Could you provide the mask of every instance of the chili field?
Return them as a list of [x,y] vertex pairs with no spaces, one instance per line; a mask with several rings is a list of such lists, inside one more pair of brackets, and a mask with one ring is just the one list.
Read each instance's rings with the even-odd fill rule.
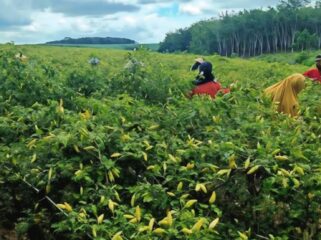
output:
[[[21,238],[36,239],[151,239],[205,239],[209,240],[246,239],[304,240],[320,239],[321,195],[321,107],[320,102],[321,86],[308,80],[304,91],[299,95],[300,117],[293,119],[275,112],[275,108],[269,99],[265,99],[262,94],[265,88],[293,73],[306,71],[307,66],[254,59],[227,58],[215,55],[206,57],[214,65],[214,73],[224,87],[231,86],[231,93],[211,99],[207,97],[186,98],[185,94],[193,87],[191,83],[197,73],[188,71],[196,55],[184,54],[161,54],[142,49],[135,51],[39,46],[23,46],[1,45],[0,51],[0,225],[6,229],[14,229]],[[97,57],[101,62],[93,67],[87,61],[92,57]],[[20,51],[28,58],[22,60],[14,57]]]

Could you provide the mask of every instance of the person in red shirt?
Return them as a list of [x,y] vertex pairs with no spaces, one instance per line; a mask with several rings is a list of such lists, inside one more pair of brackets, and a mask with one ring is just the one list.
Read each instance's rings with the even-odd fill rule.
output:
[[222,92],[224,94],[230,92],[230,90],[228,89],[223,89],[218,81],[215,80],[215,77],[212,72],[212,65],[211,63],[206,61],[205,62],[203,58],[196,58],[194,64],[190,70],[194,70],[199,69],[199,73],[196,78],[197,79],[192,82],[196,85],[188,95],[188,97],[191,97],[195,95],[208,95],[212,97],[210,98],[215,98],[215,97],[218,92]]
[[311,69],[305,72],[303,75],[307,77],[312,79],[312,80],[317,82],[320,83],[321,83],[321,55],[318,55],[315,60],[316,64],[316,68]]

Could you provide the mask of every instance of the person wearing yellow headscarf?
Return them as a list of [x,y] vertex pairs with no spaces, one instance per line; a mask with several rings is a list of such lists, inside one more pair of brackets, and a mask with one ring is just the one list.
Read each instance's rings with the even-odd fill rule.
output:
[[304,81],[305,79],[304,75],[300,74],[293,74],[281,81],[269,87],[264,91],[265,95],[272,97],[272,101],[278,104],[277,111],[280,112],[291,115],[292,117],[297,116],[298,112],[299,103],[298,102],[298,94],[304,89],[305,85]]

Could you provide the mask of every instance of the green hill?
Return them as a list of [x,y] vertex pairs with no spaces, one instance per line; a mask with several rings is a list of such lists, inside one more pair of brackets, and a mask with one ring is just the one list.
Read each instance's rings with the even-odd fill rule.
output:
[[132,44],[61,44],[57,43],[59,44],[49,44],[53,46],[65,47],[69,47],[86,48],[105,48],[114,49],[131,50],[135,50],[139,48],[144,48],[149,49],[153,51],[158,51],[159,47],[159,44],[155,43],[145,44],[140,44],[136,43]]
[[74,39],[74,38],[67,37],[62,40],[54,41],[47,42],[46,44],[133,44],[137,43],[133,40],[128,39],[124,38],[104,37],[86,37]]

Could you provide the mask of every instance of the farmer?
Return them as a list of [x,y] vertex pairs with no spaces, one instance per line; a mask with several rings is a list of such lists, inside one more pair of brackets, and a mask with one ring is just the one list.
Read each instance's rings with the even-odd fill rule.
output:
[[291,115],[292,117],[297,116],[299,104],[297,95],[304,89],[305,85],[304,81],[305,79],[304,75],[300,74],[293,74],[281,81],[267,88],[264,92],[267,96],[271,97],[273,102],[277,103],[278,106],[276,111]]
[[96,57],[91,57],[88,61],[88,63],[92,65],[93,66],[97,66],[100,62],[100,60]]
[[313,68],[305,72],[303,75],[311,79],[316,82],[321,83],[321,55],[319,55],[315,57],[316,68]]
[[26,61],[27,59],[28,58],[24,55],[23,54],[23,53],[19,51],[15,56],[16,59],[22,61]]
[[209,95],[213,98],[216,98],[215,97],[218,92],[222,92],[224,94],[229,92],[231,90],[227,89],[222,89],[221,85],[215,78],[215,77],[212,72],[212,65],[211,63],[206,61],[202,58],[196,58],[195,62],[191,68],[192,71],[199,69],[199,73],[196,78],[193,82],[196,86],[189,94],[188,92],[188,97],[191,97],[195,95]]

